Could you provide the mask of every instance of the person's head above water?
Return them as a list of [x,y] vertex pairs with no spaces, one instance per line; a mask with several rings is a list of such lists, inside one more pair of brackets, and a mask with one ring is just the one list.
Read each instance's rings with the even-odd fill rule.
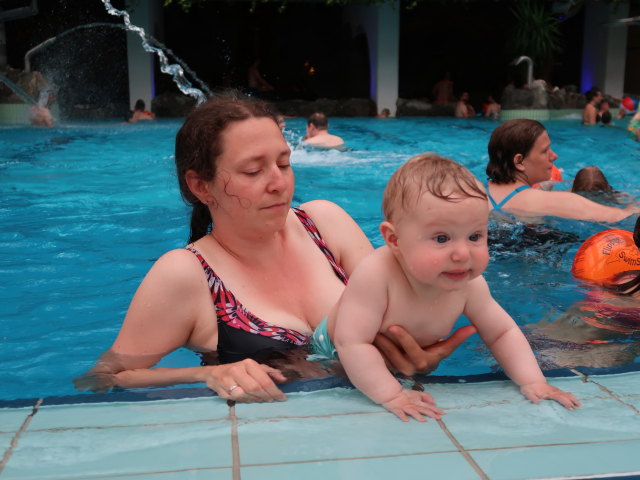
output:
[[493,131],[488,146],[489,161],[486,168],[486,173],[489,180],[497,184],[506,184],[521,181],[527,184],[532,185],[549,179],[551,174],[551,163],[558,157],[550,148],[550,139],[544,126],[538,121],[526,119],[515,119],[504,122]]
[[135,104],[134,109],[135,110],[144,111],[146,107],[145,103],[142,99],[138,99]]
[[613,191],[602,171],[597,166],[587,166],[578,171],[575,177],[571,190],[574,192],[599,191]]
[[307,125],[315,127],[315,129],[320,130],[328,130],[328,120],[325,114],[320,112],[317,112],[308,117]]
[[382,207],[385,220],[392,222],[397,221],[405,212],[414,208],[424,193],[428,193],[437,198],[453,202],[472,197],[481,199],[486,201],[487,196],[474,175],[466,168],[450,159],[442,157],[434,153],[424,153],[413,157],[399,168],[389,180],[384,191]]
[[217,175],[217,160],[225,151],[224,134],[231,124],[250,119],[267,119],[273,122],[274,126],[280,131],[277,117],[267,103],[251,97],[245,97],[236,93],[230,93],[214,97],[204,104],[191,112],[176,135],[175,160],[180,190],[184,200],[192,206],[190,243],[207,234],[212,225],[212,221],[208,205],[199,200],[186,183],[186,173],[192,171],[205,181],[212,181]]

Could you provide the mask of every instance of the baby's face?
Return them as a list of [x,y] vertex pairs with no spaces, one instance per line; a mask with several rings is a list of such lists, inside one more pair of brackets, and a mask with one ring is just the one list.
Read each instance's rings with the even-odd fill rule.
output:
[[403,213],[396,227],[400,260],[408,275],[421,283],[448,290],[464,288],[470,280],[482,274],[488,263],[487,229],[489,208],[486,200],[472,197],[461,197],[454,201],[440,199],[428,193],[424,193],[414,209]]

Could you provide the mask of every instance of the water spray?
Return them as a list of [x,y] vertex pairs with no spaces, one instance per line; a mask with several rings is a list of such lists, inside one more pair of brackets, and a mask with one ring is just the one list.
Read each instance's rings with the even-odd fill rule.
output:
[[181,92],[196,99],[196,107],[207,101],[207,96],[200,90],[196,88],[185,78],[183,69],[180,65],[174,64],[169,64],[168,60],[163,50],[153,46],[149,42],[146,33],[141,27],[131,24],[129,15],[127,11],[115,9],[111,4],[109,0],[102,0],[103,4],[110,15],[123,17],[124,23],[124,28],[128,31],[136,33],[141,38],[143,47],[145,51],[156,54],[159,59],[161,67],[160,68],[162,72],[171,75]]

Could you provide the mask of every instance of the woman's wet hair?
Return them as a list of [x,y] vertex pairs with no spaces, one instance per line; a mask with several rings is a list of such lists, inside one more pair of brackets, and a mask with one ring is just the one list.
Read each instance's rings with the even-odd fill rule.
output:
[[191,111],[176,136],[175,159],[178,181],[182,197],[192,208],[189,243],[196,241],[210,232],[213,222],[207,205],[201,203],[188,187],[185,177],[187,171],[192,170],[204,181],[212,181],[217,173],[216,163],[218,158],[222,153],[222,135],[228,126],[233,123],[253,118],[270,118],[277,124],[277,117],[266,102],[232,91],[211,98],[204,104]]
[[493,131],[488,146],[489,161],[486,168],[486,173],[489,180],[497,184],[506,184],[516,182],[519,171],[515,167],[514,161],[515,155],[520,154],[524,157],[530,152],[539,136],[546,131],[545,127],[538,121],[527,119],[515,119],[504,122]]
[[467,198],[472,197],[487,200],[486,194],[473,174],[463,166],[452,160],[433,153],[424,153],[413,157],[399,168],[390,178],[384,191],[382,207],[385,219],[393,222],[400,211],[406,211],[414,207],[426,191],[435,197],[449,201],[457,201],[461,198]]
[[574,179],[571,191],[574,192],[599,191],[613,191],[602,171],[597,166],[587,166],[578,171]]

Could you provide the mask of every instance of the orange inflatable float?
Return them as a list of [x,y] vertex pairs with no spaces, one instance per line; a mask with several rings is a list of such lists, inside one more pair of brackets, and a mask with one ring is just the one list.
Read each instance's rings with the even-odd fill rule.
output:
[[614,280],[616,276],[631,271],[640,271],[640,251],[634,242],[633,233],[626,230],[612,229],[600,232],[592,236],[583,243],[576,253],[571,271],[574,276],[579,279],[600,284],[607,284]]
[[563,179],[561,170],[553,164],[552,165],[552,169],[551,173],[550,180],[555,181],[562,181]]

